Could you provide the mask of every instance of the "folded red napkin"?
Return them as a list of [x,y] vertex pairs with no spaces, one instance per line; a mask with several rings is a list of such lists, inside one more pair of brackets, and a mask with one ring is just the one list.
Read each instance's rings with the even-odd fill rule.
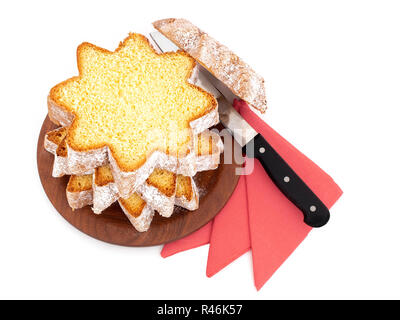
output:
[[[165,245],[161,253],[164,258],[173,254],[209,243],[209,253],[207,265],[207,276],[212,276],[251,248],[253,260],[253,268],[255,285],[258,291],[272,275],[306,237],[311,228],[304,224],[302,214],[279,190],[270,179],[260,164],[255,160],[253,172],[249,175],[241,176],[238,185],[229,201],[212,222],[190,235],[180,240]],[[272,146],[285,160],[323,202],[329,209],[341,195],[342,191],[332,178],[283,138],[251,111],[245,102],[236,100],[233,105],[242,115]]]

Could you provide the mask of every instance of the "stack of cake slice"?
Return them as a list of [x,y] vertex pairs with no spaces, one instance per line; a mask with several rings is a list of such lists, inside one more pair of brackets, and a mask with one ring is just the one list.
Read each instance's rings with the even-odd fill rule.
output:
[[[191,210],[196,210],[199,205],[199,194],[195,183],[192,177],[174,173],[163,169],[156,168],[141,187],[127,199],[120,198],[109,164],[95,169],[93,174],[77,175],[71,175],[67,165],[67,151],[65,147],[65,139],[67,128],[62,127],[46,133],[44,144],[46,150],[54,155],[53,172],[53,177],[61,177],[65,175],[70,175],[66,190],[67,199],[71,208],[76,209],[91,205],[94,213],[100,214],[117,200],[132,225],[139,231],[146,231],[149,227],[155,211],[165,217],[171,217],[175,205]],[[211,131],[207,130],[196,136],[196,172],[216,169],[219,163],[220,155],[223,149],[223,145],[219,136]]]
[[52,88],[48,98],[48,108],[49,118],[60,127],[46,134],[44,147],[54,155],[53,177],[71,175],[66,192],[69,205],[75,210],[90,204],[95,214],[99,214],[117,200],[123,211],[138,231],[148,230],[155,211],[165,217],[170,217],[176,204],[192,211],[199,207],[199,196],[193,176],[200,171],[217,169],[223,147],[220,137],[208,129],[219,122],[217,102],[213,95],[193,84],[196,64],[195,60],[183,51],[162,54],[155,51],[145,36],[131,33],[113,53],[88,43],[81,44],[77,51],[79,76],[68,79]]

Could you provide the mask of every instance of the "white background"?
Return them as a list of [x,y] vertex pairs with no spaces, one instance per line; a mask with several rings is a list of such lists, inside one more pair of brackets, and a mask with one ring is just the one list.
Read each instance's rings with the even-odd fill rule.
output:
[[[197,299],[354,298],[400,298],[400,213],[399,206],[400,184],[399,121],[400,99],[400,9],[398,1],[205,1],[98,1],[2,1],[0,5],[1,156],[0,283],[0,298],[64,298]],[[39,131],[47,112],[46,99],[49,88],[76,73],[75,49],[81,42],[88,41],[111,50],[130,32],[151,32],[151,21],[168,17],[185,17],[231,48],[265,77],[269,108],[263,119],[334,177],[344,191],[344,195],[332,210],[332,221],[324,228],[313,232],[259,292],[254,289],[250,253],[246,254],[212,278],[205,276],[207,246],[165,259],[160,258],[161,247],[143,248],[128,248],[109,245],[92,239],[73,228],[53,209],[40,184],[36,164],[36,148]]]

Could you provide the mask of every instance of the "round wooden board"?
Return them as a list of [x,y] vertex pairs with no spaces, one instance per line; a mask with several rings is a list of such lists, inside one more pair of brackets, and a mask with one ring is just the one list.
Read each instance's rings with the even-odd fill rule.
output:
[[78,229],[92,237],[109,243],[126,246],[146,246],[159,245],[179,239],[197,230],[214,218],[227,202],[234,190],[240,177],[235,174],[235,169],[239,167],[238,163],[226,164],[221,160],[221,165],[215,170],[198,173],[195,178],[200,194],[200,205],[197,211],[189,211],[175,206],[174,214],[169,218],[164,218],[156,213],[149,230],[142,233],[136,231],[123,213],[119,205],[115,203],[100,215],[94,214],[89,206],[73,211],[68,205],[65,192],[69,177],[56,178],[52,177],[53,155],[46,151],[43,146],[44,137],[47,132],[57,127],[46,116],[41,129],[37,149],[37,161],[40,178],[44,189],[49,199],[58,212],[70,223]]

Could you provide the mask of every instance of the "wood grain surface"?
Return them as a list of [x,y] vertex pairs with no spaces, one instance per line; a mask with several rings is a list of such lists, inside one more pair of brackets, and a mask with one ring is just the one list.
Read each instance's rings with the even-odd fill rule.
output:
[[99,240],[118,245],[129,246],[149,246],[162,244],[179,239],[195,231],[213,219],[228,201],[238,182],[239,176],[235,174],[235,169],[241,166],[233,160],[233,164],[224,164],[221,158],[221,164],[216,170],[201,172],[196,175],[195,180],[200,191],[200,207],[195,211],[190,211],[176,206],[173,215],[169,218],[164,218],[156,213],[150,228],[147,232],[141,233],[136,231],[125,216],[116,202],[100,215],[94,214],[89,206],[74,211],[68,206],[65,190],[69,177],[55,178],[51,176],[54,156],[44,149],[43,145],[45,133],[57,127],[46,117],[42,126],[37,145],[37,162],[40,178],[44,189],[49,199],[57,211],[70,223],[84,233]]

